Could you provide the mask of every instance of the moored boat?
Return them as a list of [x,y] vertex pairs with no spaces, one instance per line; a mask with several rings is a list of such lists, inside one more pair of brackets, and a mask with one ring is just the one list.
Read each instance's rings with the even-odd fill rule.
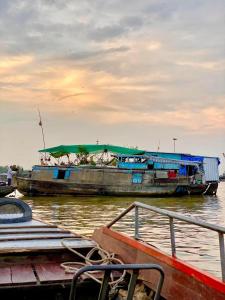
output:
[[[213,169],[213,177],[206,177],[205,168],[206,162],[200,157],[182,156],[185,158],[176,159],[158,156],[142,150],[106,145],[75,145],[71,146],[60,146],[39,151],[50,154],[52,158],[66,158],[68,162],[61,160],[54,164],[50,158],[45,160],[49,163],[47,165],[42,159],[41,164],[33,167],[29,177],[17,176],[17,186],[18,190],[25,194],[36,195],[68,194],[71,195],[107,195],[130,196],[163,196],[193,194],[215,194],[218,186],[218,161],[215,157],[210,160],[210,173]],[[110,153],[112,157],[104,162],[102,156]],[[95,160],[93,158],[96,153],[101,156]],[[68,155],[75,154],[75,159],[72,160]]]
[[221,181],[225,181],[225,171],[223,174],[219,176],[219,180]]
[[[0,297],[6,299],[50,299],[69,299],[70,293],[70,299],[109,299],[106,295],[111,292],[111,299],[136,299],[131,296],[133,292],[141,294],[144,299],[164,299],[172,300],[176,299],[183,300],[191,299],[202,300],[208,299],[219,300],[225,300],[225,257],[223,236],[225,232],[225,228],[203,222],[198,219],[183,216],[170,211],[164,210],[144,204],[136,202],[105,226],[96,230],[91,239],[82,237],[57,226],[51,225],[39,220],[32,219],[32,213],[28,206],[21,201],[4,199],[0,203]],[[222,280],[198,269],[177,258],[175,238],[176,232],[173,224],[176,219],[218,232],[219,236],[222,276]],[[172,256],[140,239],[139,225],[140,227],[139,212],[142,208],[168,217],[170,225]],[[135,213],[135,236],[131,237],[112,228],[114,224],[122,219],[133,209]],[[108,275],[104,278],[100,298],[98,296],[100,285],[95,279],[102,281],[103,275],[100,271],[84,276],[77,282],[75,278],[86,270],[105,270]],[[108,271],[113,271],[114,281],[118,280],[118,284],[113,286],[107,283],[110,277]],[[96,253],[100,251],[104,251],[105,261],[99,265],[100,256]],[[138,277],[138,289],[133,289]],[[129,271],[123,274],[118,271],[125,270]],[[93,254],[92,266],[89,261]],[[130,279],[130,287],[126,286]],[[93,252],[97,245],[97,252]],[[66,274],[65,269],[70,272]],[[161,294],[160,298],[156,292]]]
[[0,197],[3,197],[11,193],[15,190],[14,183],[14,181],[12,185],[8,185],[7,178],[7,173],[1,173],[0,176]]
[[15,189],[13,186],[1,185],[0,186],[0,197],[3,197],[13,192]]

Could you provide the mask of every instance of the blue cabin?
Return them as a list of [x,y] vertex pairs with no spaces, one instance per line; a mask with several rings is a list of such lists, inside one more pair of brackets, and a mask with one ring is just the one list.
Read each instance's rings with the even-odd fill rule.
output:
[[121,169],[138,169],[142,170],[144,169],[148,169],[148,159],[146,156],[138,155],[132,155],[134,156],[126,155],[118,155],[117,157],[118,161],[117,163],[117,167]]
[[[205,180],[208,182],[215,181],[219,182],[219,172],[218,167],[220,163],[219,158],[217,157],[212,157],[193,155],[189,154],[175,153],[155,152],[152,152],[148,151],[150,152],[146,152],[146,155],[159,157],[161,158],[170,159],[175,160],[173,159],[180,161],[176,164],[177,163],[169,163],[169,164],[161,162],[153,163],[154,167],[154,169],[174,169],[179,170],[179,175],[185,176],[189,176],[195,173],[196,171],[196,167],[193,163],[198,163],[200,171],[204,173],[205,175]],[[184,162],[182,165],[182,161]],[[190,164],[187,163],[190,162]]]
[[[170,170],[170,169],[175,170],[179,170],[180,166],[180,164],[178,163],[170,163],[158,162],[154,162],[151,160],[149,160],[149,163],[153,165],[153,169]],[[181,156],[180,154],[172,153],[154,152],[146,152],[146,155],[153,156],[166,159],[178,160],[179,161],[181,160]]]

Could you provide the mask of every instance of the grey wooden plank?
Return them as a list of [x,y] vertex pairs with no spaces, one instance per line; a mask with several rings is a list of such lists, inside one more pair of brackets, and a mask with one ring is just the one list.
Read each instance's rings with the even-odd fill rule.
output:
[[0,236],[4,234],[25,233],[55,233],[60,232],[69,233],[70,231],[68,230],[55,227],[51,228],[47,227],[36,227],[28,228],[30,227],[26,227],[24,228],[16,228],[0,229]]
[[49,239],[56,238],[58,239],[74,237],[75,238],[73,234],[65,232],[66,233],[61,232],[63,233],[34,233],[14,234],[0,235],[0,242],[4,241],[17,240],[23,240],[40,239]]
[[57,226],[47,224],[43,222],[36,220],[33,219],[33,220],[25,222],[16,223],[4,224],[0,224],[0,229],[16,228],[37,227],[55,227]]
[[41,226],[47,226],[49,225],[45,223],[38,220],[36,220],[32,219],[31,221],[16,223],[4,224],[0,224],[0,228],[9,227],[18,227],[23,226],[27,227],[38,226],[36,225]]
[[[61,243],[61,239],[41,239],[39,240],[31,240],[9,241],[1,241],[0,244],[0,253],[25,252],[29,251],[48,250],[64,249],[64,247]],[[67,243],[70,247],[79,249],[80,248],[91,248],[97,245],[94,241],[82,239],[80,238],[75,238],[67,242]]]

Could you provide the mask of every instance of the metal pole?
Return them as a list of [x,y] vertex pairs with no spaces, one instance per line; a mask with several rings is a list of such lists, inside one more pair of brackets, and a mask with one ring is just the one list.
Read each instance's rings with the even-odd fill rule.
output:
[[175,236],[174,227],[173,218],[171,217],[169,217],[170,225],[170,236],[171,244],[172,256],[176,257],[174,256],[176,256],[176,251]]
[[138,239],[139,237],[139,213],[138,206],[135,206],[135,239]]
[[219,238],[220,253],[221,265],[222,279],[225,283],[225,257],[224,242],[224,236],[222,232],[218,232]]
[[176,149],[175,144],[177,140],[177,138],[173,138],[174,146],[173,144],[174,148],[174,152],[176,152]]
[[113,225],[124,216],[136,206],[136,205],[137,204],[133,203],[125,210],[112,221],[108,224],[107,223],[106,227],[109,228]]

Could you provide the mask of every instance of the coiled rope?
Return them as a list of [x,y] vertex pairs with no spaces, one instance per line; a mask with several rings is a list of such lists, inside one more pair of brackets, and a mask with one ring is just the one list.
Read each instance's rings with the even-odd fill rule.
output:
[[[79,269],[76,265],[80,265],[81,267],[89,265],[102,265],[107,264],[105,265],[114,264],[123,264],[123,261],[117,258],[116,258],[114,253],[110,253],[100,247],[98,244],[88,252],[86,256],[69,246],[67,242],[68,242],[75,239],[76,238],[66,238],[61,240],[61,244],[67,249],[78,256],[84,260],[84,262],[65,262],[60,264],[60,266],[64,269],[66,273],[72,273],[72,274],[76,273]],[[111,280],[109,283],[111,287],[115,288],[124,278],[126,274],[126,273],[125,269],[122,274],[118,279],[114,280],[114,276],[111,272]],[[100,284],[102,283],[102,280],[97,279],[96,277],[91,274],[96,273],[100,271],[94,271],[92,272],[87,272],[86,275],[92,279]],[[96,251],[101,258],[99,259],[92,259],[92,256]]]

